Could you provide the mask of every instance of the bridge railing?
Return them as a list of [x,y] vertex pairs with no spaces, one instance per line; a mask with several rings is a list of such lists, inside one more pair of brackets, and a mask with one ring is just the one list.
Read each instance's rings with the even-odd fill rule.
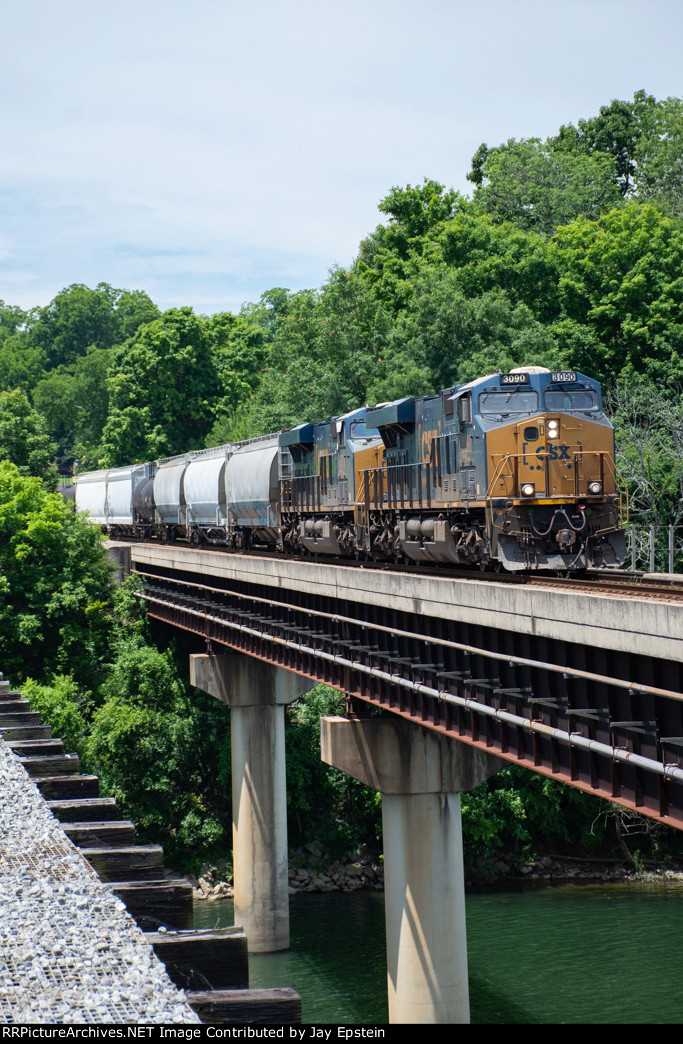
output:
[[683,573],[683,526],[649,524],[649,525],[630,524],[625,527],[627,546],[627,556],[624,564],[624,568],[649,572]]

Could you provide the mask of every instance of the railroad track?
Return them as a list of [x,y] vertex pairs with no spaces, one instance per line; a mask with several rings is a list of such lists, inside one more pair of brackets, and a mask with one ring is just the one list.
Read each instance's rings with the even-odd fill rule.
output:
[[644,577],[640,579],[611,577],[607,579],[601,576],[579,578],[527,576],[527,583],[531,586],[559,588],[596,594],[602,593],[656,600],[683,601],[683,575],[679,581],[657,581]]
[[[683,574],[664,574],[660,576],[628,570],[591,570],[578,576],[567,577],[531,572],[509,573],[501,571],[484,572],[474,569],[439,567],[435,568],[421,563],[374,562],[320,555],[295,559],[304,562],[318,561],[346,568],[367,569],[416,575],[437,575],[446,578],[479,582],[539,587],[556,589],[560,588],[579,592],[612,594],[657,600],[683,601]],[[200,548],[178,541],[171,545],[153,543],[146,546],[172,547],[177,550],[199,551],[217,555],[229,554],[290,562],[272,551],[229,552],[211,547]],[[132,543],[128,540],[121,543]]]

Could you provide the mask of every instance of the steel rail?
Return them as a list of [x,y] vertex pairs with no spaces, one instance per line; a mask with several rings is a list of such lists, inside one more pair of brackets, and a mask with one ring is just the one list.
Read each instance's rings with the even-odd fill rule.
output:
[[171,602],[148,595],[143,592],[136,592],[136,596],[150,602],[187,613],[243,633],[333,664],[350,669],[404,688],[494,719],[556,740],[566,745],[608,756],[614,760],[632,764],[668,779],[683,783],[683,769],[676,765],[659,762],[611,745],[588,739],[579,733],[570,733],[480,702],[475,697],[463,697],[425,685],[342,656],[314,648],[292,640],[269,634],[260,630],[186,607],[179,607]]
[[[308,609],[285,602],[210,587],[188,581],[169,581],[177,584],[270,606],[301,612],[337,623],[345,623],[378,631],[392,635],[421,641],[473,655],[478,655],[514,666],[520,666],[560,674],[566,679],[571,678],[603,684],[635,693],[660,697],[683,702],[683,693],[607,676],[575,668],[530,659],[510,654],[496,652],[442,638],[430,636],[339,614],[327,613],[321,610]],[[146,579],[157,581],[167,579],[156,575],[133,571]]]

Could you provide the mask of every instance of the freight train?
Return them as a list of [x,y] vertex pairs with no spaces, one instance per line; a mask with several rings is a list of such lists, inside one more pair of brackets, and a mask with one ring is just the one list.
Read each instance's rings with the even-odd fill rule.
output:
[[267,549],[292,555],[328,555],[379,560],[475,566],[484,569],[568,571],[619,565],[625,556],[626,492],[616,470],[613,427],[603,413],[600,384],[579,372],[530,366],[487,376],[434,394],[364,407],[322,423],[305,423],[279,433],[150,462],[76,476],[76,505],[114,538],[177,540],[229,550]]

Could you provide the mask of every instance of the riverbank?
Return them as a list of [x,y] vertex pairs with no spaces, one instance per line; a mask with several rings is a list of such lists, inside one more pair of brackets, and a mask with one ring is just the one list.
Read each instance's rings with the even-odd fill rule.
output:
[[[597,883],[683,881],[683,864],[675,863],[660,866],[649,862],[633,867],[624,858],[608,856],[599,857],[545,854],[534,858],[524,859],[503,853],[489,858],[481,858],[466,866],[466,889],[471,890],[536,882],[540,884],[558,884],[570,881]],[[293,852],[290,859],[289,874],[289,895],[334,892],[384,891],[384,868],[381,856],[364,846],[357,852],[329,862],[319,845],[314,842]],[[198,876],[186,875],[186,880],[193,885],[195,900],[216,901],[233,897],[232,869],[226,862],[204,863]]]
[[565,883],[572,880],[590,883],[616,883],[624,881],[683,881],[683,864],[675,863],[663,866],[647,862],[635,865],[629,864],[625,858],[608,856],[596,857],[588,855],[573,856],[565,854],[559,855],[547,854],[524,860],[498,857],[480,860],[466,871],[466,887],[487,887],[498,884],[512,884],[536,881],[547,884]]

